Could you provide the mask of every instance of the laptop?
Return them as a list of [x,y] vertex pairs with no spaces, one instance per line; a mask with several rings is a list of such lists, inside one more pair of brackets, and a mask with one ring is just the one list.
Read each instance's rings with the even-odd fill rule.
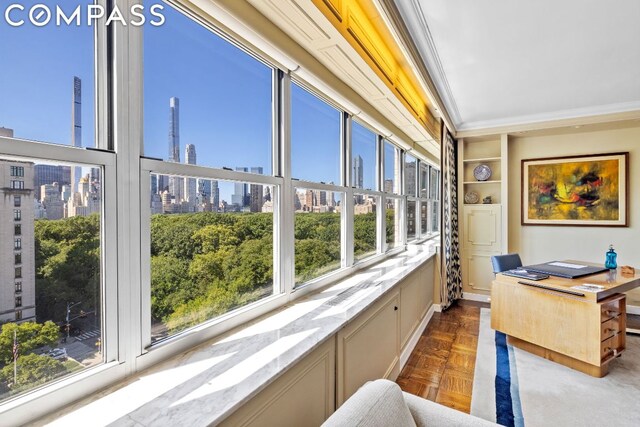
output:
[[528,271],[521,267],[513,269],[500,272],[502,274],[515,277],[522,278],[535,281],[542,280],[549,278],[549,274],[544,274]]
[[531,272],[572,279],[585,276],[600,273],[608,270],[604,267],[581,264],[573,262],[559,261],[554,261],[546,263],[521,267],[530,272]]

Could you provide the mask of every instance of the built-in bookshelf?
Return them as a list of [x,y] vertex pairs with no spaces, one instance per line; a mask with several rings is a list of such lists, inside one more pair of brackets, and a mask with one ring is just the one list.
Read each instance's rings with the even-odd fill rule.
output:
[[[491,256],[507,253],[508,249],[507,230],[507,213],[506,206],[508,194],[507,190],[508,172],[507,166],[508,142],[508,135],[489,136],[466,138],[458,141],[458,184],[459,216],[463,281],[463,291],[468,294],[489,295],[494,276],[491,265]],[[491,171],[491,176],[482,182],[474,176],[474,169],[481,165],[486,165]],[[465,195],[473,191],[478,195],[476,204],[465,201]],[[485,199],[490,196],[490,201]]]

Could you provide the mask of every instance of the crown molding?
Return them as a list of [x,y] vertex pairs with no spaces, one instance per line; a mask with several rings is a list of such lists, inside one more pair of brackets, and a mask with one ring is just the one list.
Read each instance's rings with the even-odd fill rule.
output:
[[405,28],[419,28],[421,31],[412,31],[409,38],[413,41],[417,51],[418,56],[426,66],[429,75],[435,86],[444,106],[446,112],[449,117],[449,122],[453,125],[453,129],[458,129],[462,121],[458,107],[449,84],[434,41],[425,18],[425,14],[419,0],[395,0],[396,6],[404,23]]
[[591,124],[640,119],[640,102],[628,102],[598,106],[564,110],[553,112],[514,117],[496,120],[492,120],[463,123],[458,129],[455,137],[469,137],[522,132],[570,126],[579,126]]
[[435,84],[430,71],[428,70],[412,36],[395,1],[391,0],[373,0],[377,4],[382,16],[386,18],[386,23],[395,36],[397,42],[401,47],[420,79],[424,89],[428,94],[438,114],[442,118],[449,129],[455,130],[454,123],[442,98]]

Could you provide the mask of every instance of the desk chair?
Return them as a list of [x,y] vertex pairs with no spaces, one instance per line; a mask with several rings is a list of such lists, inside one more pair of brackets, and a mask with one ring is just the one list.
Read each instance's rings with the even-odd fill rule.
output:
[[520,258],[517,253],[512,253],[514,254],[509,254],[493,256],[491,258],[493,269],[494,274],[520,267],[522,267],[522,263]]

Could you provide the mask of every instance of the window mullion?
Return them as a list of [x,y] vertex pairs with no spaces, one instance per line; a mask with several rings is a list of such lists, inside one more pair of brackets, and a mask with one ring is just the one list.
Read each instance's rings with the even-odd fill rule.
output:
[[279,231],[280,241],[279,264],[283,290],[286,294],[290,295],[295,285],[295,213],[293,208],[294,204],[295,189],[292,181],[291,156],[291,79],[288,74],[279,71],[279,91],[275,94],[277,104],[280,112],[277,125],[279,136],[278,140],[279,148],[280,172],[284,180],[280,193],[278,210],[279,214],[278,221],[275,225]]
[[343,111],[342,116],[341,155],[341,168],[343,172],[342,183],[347,189],[342,207],[343,212],[341,216],[342,224],[342,237],[341,241],[342,267],[347,267],[353,265],[354,261],[354,204],[353,185],[352,142],[352,117]]
[[[131,26],[113,26],[113,55],[111,67],[113,75],[112,99],[113,105],[112,123],[114,147],[117,153],[117,191],[118,280],[119,310],[118,324],[119,332],[119,360],[126,362],[127,373],[135,372],[135,358],[143,352],[143,342],[148,338],[141,335],[141,304],[150,304],[149,294],[141,295],[141,239],[135,236],[141,236],[140,217],[140,176],[139,157],[142,153],[143,115],[142,109],[143,93],[142,64],[143,60],[142,39],[142,28]],[[130,0],[115,0],[111,2],[121,10],[128,11]],[[144,250],[149,250],[148,245]]]

